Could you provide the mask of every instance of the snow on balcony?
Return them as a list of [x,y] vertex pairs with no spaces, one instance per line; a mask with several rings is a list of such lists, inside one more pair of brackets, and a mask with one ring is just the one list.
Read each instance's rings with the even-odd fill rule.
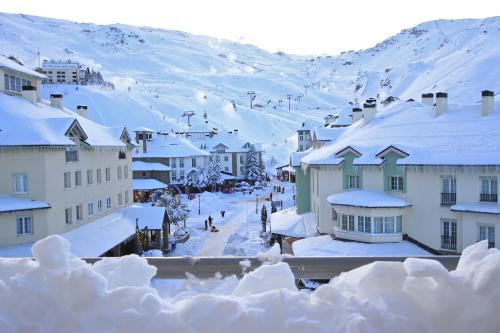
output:
[[466,249],[456,270],[450,273],[436,260],[408,259],[404,262],[376,262],[342,274],[313,292],[302,292],[296,289],[294,275],[285,262],[262,265],[239,280],[235,277],[206,280],[191,279],[183,283],[152,281],[157,269],[148,265],[146,259],[134,255],[117,258],[105,258],[91,265],[70,253],[70,244],[61,236],[51,236],[34,244],[32,251],[36,261],[25,259],[0,259],[0,332],[9,332],[250,332],[466,332],[470,331],[495,332],[500,326],[500,317],[497,313],[500,306],[500,287],[497,280],[500,275],[500,252],[496,249],[487,249],[487,242],[480,242]]

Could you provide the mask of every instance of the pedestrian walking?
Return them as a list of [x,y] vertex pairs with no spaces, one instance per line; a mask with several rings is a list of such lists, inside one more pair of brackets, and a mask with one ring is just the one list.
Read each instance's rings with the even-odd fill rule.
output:
[[210,228],[212,225],[213,219],[209,214],[208,221]]
[[205,231],[209,230],[208,229],[208,221],[206,220],[204,221],[205,227]]

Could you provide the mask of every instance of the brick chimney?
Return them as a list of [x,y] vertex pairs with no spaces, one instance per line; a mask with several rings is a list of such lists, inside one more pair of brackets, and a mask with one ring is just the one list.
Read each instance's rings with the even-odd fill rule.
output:
[[493,91],[486,90],[482,91],[481,112],[481,116],[485,116],[489,115],[492,111],[494,106],[494,95]]
[[361,119],[362,119],[362,109],[357,107],[352,109],[352,122],[353,124]]
[[77,114],[80,116],[87,118],[87,114],[88,108],[86,105],[78,105],[77,108]]
[[26,86],[22,86],[22,91],[21,93],[23,98],[31,102],[36,104],[37,102],[37,91],[35,86],[29,85],[24,85]]
[[63,107],[63,95],[61,94],[51,94],[50,97],[50,102],[52,107],[54,107],[62,109]]
[[431,106],[434,104],[434,94],[432,93],[425,93],[421,95],[421,101],[424,105]]
[[435,114],[436,116],[440,116],[447,108],[448,104],[448,98],[447,93],[442,92],[438,92],[437,94],[436,92],[436,99]]

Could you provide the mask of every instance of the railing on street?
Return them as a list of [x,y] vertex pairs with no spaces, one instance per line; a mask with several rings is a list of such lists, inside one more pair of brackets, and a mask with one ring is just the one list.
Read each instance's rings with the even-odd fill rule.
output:
[[[157,274],[154,278],[161,279],[187,279],[186,273],[190,273],[199,278],[212,278],[217,272],[224,276],[235,275],[241,277],[246,267],[246,272],[251,271],[263,264],[261,260],[255,257],[147,257],[147,262],[157,268]],[[346,272],[377,261],[391,261],[401,262],[407,259],[407,257],[284,257],[281,261],[287,263],[290,267],[296,279],[322,279],[327,280]],[[416,257],[414,258],[432,259],[438,261],[448,270],[454,270],[458,264],[459,256],[438,256]],[[93,263],[103,258],[85,258],[86,262]],[[248,261],[249,264],[241,265],[242,261]]]

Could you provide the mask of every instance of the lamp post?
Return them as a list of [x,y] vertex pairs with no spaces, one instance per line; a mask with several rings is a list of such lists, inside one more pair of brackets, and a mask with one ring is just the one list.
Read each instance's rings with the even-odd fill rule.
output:
[[258,214],[258,194],[256,194],[256,214]]
[[201,197],[199,193],[198,198],[198,215],[201,215]]

